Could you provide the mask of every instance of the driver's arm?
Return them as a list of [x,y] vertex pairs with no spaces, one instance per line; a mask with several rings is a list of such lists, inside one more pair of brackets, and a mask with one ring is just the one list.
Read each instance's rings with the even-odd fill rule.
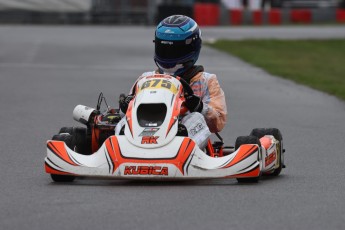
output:
[[197,96],[201,97],[203,104],[203,109],[201,112],[204,116],[206,121],[209,128],[212,133],[219,132],[223,129],[226,123],[227,119],[227,109],[224,92],[221,88],[217,79],[216,75],[203,72],[195,76],[191,81],[191,85],[194,92]]

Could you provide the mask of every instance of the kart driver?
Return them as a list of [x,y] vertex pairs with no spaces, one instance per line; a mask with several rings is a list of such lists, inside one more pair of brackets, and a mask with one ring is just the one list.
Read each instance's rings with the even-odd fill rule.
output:
[[[210,132],[214,133],[222,130],[226,123],[227,117],[227,108],[224,93],[220,86],[215,74],[204,72],[204,67],[200,65],[195,65],[200,53],[202,43],[201,32],[196,22],[192,19],[186,16],[180,15],[173,15],[162,20],[156,28],[155,35],[155,51],[154,60],[159,70],[151,72],[146,72],[142,74],[137,81],[143,77],[153,75],[158,73],[181,77],[189,84],[193,90],[194,94],[185,98],[185,104],[191,113],[187,115],[182,119],[182,123],[186,126],[187,130],[195,129],[194,125],[198,127],[197,131],[200,135],[191,139],[203,139],[196,141],[200,147],[204,147],[210,135]],[[127,110],[129,102],[133,99],[133,95],[129,95],[119,100],[120,108],[124,114]],[[206,125],[200,126],[200,122]],[[200,130],[201,126],[203,130]]]

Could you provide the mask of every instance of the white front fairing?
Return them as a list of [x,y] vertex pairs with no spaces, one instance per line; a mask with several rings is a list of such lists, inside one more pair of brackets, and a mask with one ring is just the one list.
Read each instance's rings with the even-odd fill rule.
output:
[[[158,148],[167,144],[173,140],[177,132],[178,124],[178,117],[181,105],[179,102],[179,98],[181,94],[181,83],[173,77],[165,75],[156,75],[145,77],[138,81],[136,88],[137,91],[135,99],[131,101],[126,116],[127,124],[125,128],[125,135],[130,143],[138,147],[151,149],[154,148]],[[139,122],[140,118],[138,114],[140,106],[144,106],[144,108],[151,108],[146,105],[162,105],[163,103],[166,107],[166,114],[163,122],[160,124],[154,121],[150,122]],[[155,113],[150,111],[148,112]]]
[[68,148],[64,142],[58,141],[47,141],[47,156],[45,159],[47,173],[56,174],[68,174],[84,176],[109,177],[123,179],[191,179],[214,178],[229,178],[256,177],[260,175],[262,168],[261,160],[262,162],[261,150],[258,146],[253,144],[243,145],[235,152],[223,157],[216,158],[208,156],[206,153],[200,150],[193,140],[187,137],[176,137],[166,145],[159,148],[151,149],[144,149],[131,144],[125,136],[112,136],[107,139],[98,151],[93,154],[88,156],[79,154]]

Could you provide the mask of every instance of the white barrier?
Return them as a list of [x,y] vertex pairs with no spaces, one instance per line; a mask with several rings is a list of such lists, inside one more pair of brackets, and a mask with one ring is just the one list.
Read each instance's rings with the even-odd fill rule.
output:
[[222,2],[228,10],[229,9],[243,9],[242,2],[242,0],[222,0]]
[[92,4],[92,0],[0,0],[0,10],[23,10],[40,11],[45,12],[49,11],[54,12],[86,12],[90,10]]

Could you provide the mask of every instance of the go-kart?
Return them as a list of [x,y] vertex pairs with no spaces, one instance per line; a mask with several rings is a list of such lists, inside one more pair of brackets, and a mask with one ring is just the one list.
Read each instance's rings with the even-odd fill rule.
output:
[[[76,106],[73,112],[73,116],[75,120],[87,126],[85,127],[61,127],[59,134],[47,141],[47,156],[45,160],[45,169],[54,182],[72,182],[77,176],[90,177],[104,177],[118,179],[156,179],[163,180],[186,179],[226,178],[235,178],[240,182],[257,182],[261,175],[279,175],[284,166],[284,158],[283,139],[279,130],[274,128],[268,129],[253,129],[249,136],[241,136],[236,139],[235,146],[224,146],[223,140],[220,135],[216,133],[219,140],[213,142],[209,139],[205,148],[200,148],[193,139],[189,137],[189,131],[181,122],[181,118],[189,113],[184,102],[187,96],[193,94],[193,90],[183,79],[161,74],[157,74],[144,77],[133,87],[136,96],[130,102],[126,114],[121,114],[119,109],[110,109],[102,93],[100,95],[96,109],[81,105]],[[102,100],[106,103],[107,109],[101,113]]]

